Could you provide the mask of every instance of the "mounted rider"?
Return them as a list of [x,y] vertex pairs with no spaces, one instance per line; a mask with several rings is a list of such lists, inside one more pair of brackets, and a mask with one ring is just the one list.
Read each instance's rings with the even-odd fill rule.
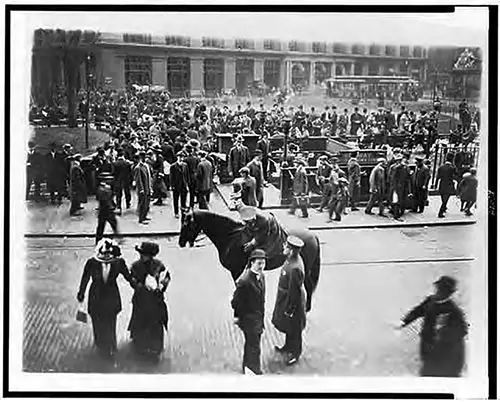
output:
[[272,213],[266,213],[252,206],[247,206],[241,203],[237,208],[243,221],[253,237],[250,241],[243,245],[245,254],[248,254],[255,249],[261,249],[265,251],[269,259],[282,257],[284,251],[283,248],[288,235],[279,223]]

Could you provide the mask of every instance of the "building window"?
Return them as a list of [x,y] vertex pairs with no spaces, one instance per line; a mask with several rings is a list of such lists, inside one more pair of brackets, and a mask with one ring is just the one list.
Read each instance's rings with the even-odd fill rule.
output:
[[363,45],[359,44],[354,44],[352,47],[352,52],[353,54],[357,54],[361,55],[365,53],[365,49]]
[[202,40],[202,46],[204,47],[217,48],[223,48],[225,47],[225,43],[223,39],[206,37],[203,37]]
[[281,44],[279,41],[275,40],[265,40],[264,43],[264,49],[267,50],[271,50],[280,51],[281,49]]
[[337,53],[344,54],[348,53],[348,48],[346,44],[340,43],[334,43],[333,48],[334,53]]
[[186,91],[190,90],[190,59],[188,58],[169,57],[167,61],[167,87],[170,92],[175,96],[184,96]]
[[396,48],[395,46],[387,45],[385,47],[385,55],[388,56],[396,56]]
[[191,45],[191,41],[189,37],[181,36],[166,36],[165,39],[165,44],[168,45],[173,46],[177,46],[190,47]]
[[298,41],[290,41],[288,45],[289,51],[299,51],[299,45]]
[[224,59],[204,59],[204,88],[206,93],[210,95],[217,93],[224,88]]
[[313,42],[312,47],[313,52],[316,53],[326,53],[326,49],[327,47],[325,42]]
[[123,41],[127,43],[133,43],[148,44],[152,44],[152,36],[150,35],[136,34],[124,34],[123,37]]
[[147,85],[151,84],[152,80],[152,58],[145,56],[127,56],[125,59],[125,81],[127,86],[132,84],[143,85]]
[[410,55],[410,50],[409,46],[401,46],[400,49],[400,56],[405,57],[409,57]]
[[253,40],[240,39],[236,39],[235,42],[235,48],[240,49],[253,49],[255,48],[255,44]]
[[423,49],[423,48],[419,46],[415,46],[413,52],[413,56],[419,58],[423,57],[422,53]]

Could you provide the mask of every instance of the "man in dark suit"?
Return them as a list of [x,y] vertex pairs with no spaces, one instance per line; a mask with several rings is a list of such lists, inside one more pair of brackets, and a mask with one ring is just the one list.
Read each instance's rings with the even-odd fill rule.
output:
[[451,195],[455,193],[455,186],[454,182],[456,169],[452,163],[454,155],[448,154],[446,158],[447,160],[443,165],[438,168],[437,175],[437,188],[441,198],[442,203],[438,215],[439,218],[443,218],[447,209],[447,204],[449,199]]
[[50,196],[50,200],[52,204],[55,203],[57,193],[57,203],[61,205],[63,196],[66,192],[66,162],[63,155],[56,150],[56,143],[51,143],[49,152],[46,156],[46,165],[47,185]]
[[173,196],[174,213],[176,218],[180,217],[179,216],[179,197],[181,204],[181,208],[186,208],[186,201],[188,189],[188,177],[187,166],[183,159],[184,154],[180,151],[177,155],[177,161],[171,166],[170,171],[170,177]]
[[189,205],[192,209],[194,207],[196,196],[196,184],[197,180],[196,175],[199,162],[199,158],[196,156],[194,148],[188,144],[185,148],[186,154],[187,154],[184,160],[187,166],[188,177],[189,199]]
[[150,205],[152,190],[152,174],[149,165],[145,163],[145,159],[146,155],[144,151],[140,151],[139,154],[139,161],[133,171],[134,178],[138,197],[138,215],[139,223],[145,225],[149,224],[150,219],[147,215],[150,209]]
[[122,195],[125,194],[126,208],[128,209],[130,208],[131,200],[131,183],[133,179],[132,174],[132,163],[125,158],[124,151],[120,148],[117,153],[117,159],[114,165],[115,190],[116,196],[117,214],[122,215]]
[[111,184],[114,179],[112,175],[106,174],[100,175],[100,182],[96,192],[96,196],[98,203],[98,223],[96,233],[96,245],[103,238],[106,222],[109,222],[115,234],[118,234],[118,226],[116,217],[114,211],[113,194]]
[[411,179],[407,162],[406,157],[400,154],[395,156],[397,162],[391,171],[390,184],[391,191],[390,194],[390,201],[393,207],[393,214],[395,219],[399,219],[404,214],[406,201],[408,197],[411,183]]
[[465,350],[464,339],[468,332],[468,326],[462,309],[451,299],[457,288],[457,280],[447,275],[441,277],[434,283],[436,290],[434,294],[424,299],[424,301],[410,311],[396,328],[400,329],[405,327],[419,318],[423,318],[422,329],[420,333],[420,356],[422,363],[420,375],[426,377],[460,377],[465,361]]
[[250,255],[247,267],[243,273],[236,282],[236,288],[232,300],[231,305],[234,310],[235,322],[244,333],[245,341],[243,361],[243,374],[254,374],[258,375],[262,374],[260,358],[261,349],[260,345],[261,337],[264,327],[265,297],[265,283],[263,271],[266,264],[266,255],[264,251],[260,249],[254,249]]
[[255,178],[256,184],[256,196],[259,209],[262,208],[264,199],[263,193],[264,183],[263,169],[261,161],[262,161],[262,151],[258,149],[255,151],[254,158],[247,165],[247,167],[250,171],[250,175]]
[[350,125],[351,123],[350,130],[350,135],[352,136],[356,136],[358,131],[361,127],[363,123],[363,118],[361,114],[360,115],[359,110],[356,106],[354,109],[354,113],[350,115]]
[[264,180],[268,181],[269,156],[270,150],[270,144],[268,138],[269,134],[267,131],[263,131],[263,132],[260,139],[258,140],[257,145],[257,149],[261,151],[262,153],[262,165]]
[[348,162],[347,170],[349,186],[349,192],[351,204],[351,211],[356,211],[360,209],[356,208],[360,198],[361,184],[361,170],[360,165],[357,159],[358,154],[357,152],[353,152]]
[[200,160],[197,169],[197,186],[198,196],[199,208],[202,209],[208,210],[209,195],[212,189],[213,175],[213,168],[211,163],[207,159],[207,154],[204,150],[199,152]]
[[27,171],[26,196],[26,200],[28,200],[30,191],[31,185],[34,181],[34,197],[35,201],[40,201],[40,192],[41,184],[43,180],[43,174],[44,170],[43,157],[41,153],[36,150],[36,146],[33,141],[29,141],[28,144],[29,149],[27,157],[27,165],[26,163]]
[[80,165],[81,156],[80,154],[76,154],[69,159],[72,161],[72,165],[70,173],[70,198],[71,200],[70,215],[73,216],[77,215],[78,211],[84,209],[81,207],[81,203],[87,203],[87,192],[86,188],[85,175],[83,170]]
[[228,173],[235,178],[239,175],[240,169],[246,166],[250,160],[249,151],[247,147],[243,145],[243,137],[239,135],[236,139],[235,146],[230,149],[228,157]]
[[415,201],[413,211],[419,213],[423,213],[427,199],[427,195],[428,185],[430,178],[430,172],[429,168],[423,162],[423,157],[417,156],[416,159],[416,169],[413,175],[413,188]]

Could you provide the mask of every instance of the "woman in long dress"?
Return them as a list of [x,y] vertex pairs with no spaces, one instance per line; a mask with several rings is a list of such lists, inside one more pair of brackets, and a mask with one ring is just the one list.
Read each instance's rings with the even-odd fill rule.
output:
[[121,273],[132,287],[134,282],[129,272],[118,245],[113,241],[107,238],[103,238],[97,245],[95,251],[97,253],[86,262],[80,284],[79,290],[77,296],[77,300],[81,303],[83,302],[87,286],[90,280],[92,280],[88,297],[88,312],[92,320],[93,331],[95,346],[99,349],[100,353],[106,357],[112,357],[117,350],[116,329],[116,319],[122,308],[120,294],[116,280]]
[[140,259],[132,264],[131,269],[131,274],[137,285],[132,301],[133,305],[132,315],[128,329],[134,346],[138,353],[158,358],[164,348],[164,329],[168,331],[168,313],[166,304],[164,298],[164,293],[170,281],[170,274],[162,262],[154,258],[159,252],[159,248],[158,244],[151,242],[143,242],[140,247],[136,246],[136,250],[140,253]]

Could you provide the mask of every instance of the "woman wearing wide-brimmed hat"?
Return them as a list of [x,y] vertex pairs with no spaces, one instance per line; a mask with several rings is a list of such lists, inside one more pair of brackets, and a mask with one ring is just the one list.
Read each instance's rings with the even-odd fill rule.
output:
[[136,246],[136,250],[140,253],[140,259],[133,263],[131,267],[131,273],[133,278],[137,285],[132,301],[133,305],[132,315],[128,329],[135,348],[138,353],[147,355],[158,358],[164,347],[164,329],[167,330],[168,318],[168,313],[166,304],[164,298],[164,293],[170,281],[170,274],[162,262],[154,257],[159,253],[159,245],[153,242],[142,242],[141,246]]
[[90,280],[92,280],[88,297],[88,312],[92,320],[92,324],[95,344],[102,354],[107,357],[111,357],[117,351],[116,328],[116,318],[122,308],[120,294],[116,280],[121,273],[132,287],[135,284],[129,272],[118,245],[113,241],[107,238],[103,238],[97,245],[95,249],[95,255],[86,262],[80,284],[79,290],[77,296],[77,300],[82,304],[87,286]]

